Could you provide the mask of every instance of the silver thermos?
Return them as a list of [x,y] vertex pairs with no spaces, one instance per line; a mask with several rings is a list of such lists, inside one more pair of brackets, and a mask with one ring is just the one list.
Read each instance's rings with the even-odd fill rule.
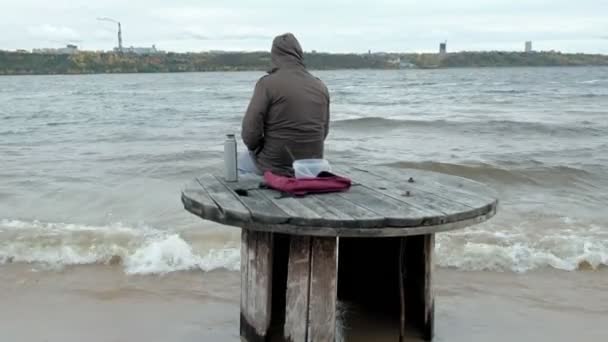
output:
[[234,134],[228,134],[224,143],[225,180],[228,182],[237,182],[238,180],[237,150],[237,145],[236,140]]

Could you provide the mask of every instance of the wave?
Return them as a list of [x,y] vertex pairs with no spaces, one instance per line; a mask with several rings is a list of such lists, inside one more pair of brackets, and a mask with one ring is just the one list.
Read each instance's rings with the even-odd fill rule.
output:
[[579,97],[584,98],[596,98],[600,97],[605,98],[603,97],[608,97],[608,95],[606,94],[586,93],[588,94],[583,94],[579,95]]
[[590,126],[584,123],[574,125],[572,124],[564,125],[505,120],[467,121],[427,120],[402,120],[389,118],[375,117],[361,117],[332,121],[332,128],[343,129],[364,129],[375,128],[379,129],[416,128],[426,128],[439,130],[456,129],[471,131],[488,132],[515,133],[546,134],[552,135],[557,134],[606,134],[608,131],[608,126]]
[[579,84],[594,84],[607,81],[606,79],[593,79],[591,80],[579,81],[575,83]]
[[95,226],[61,223],[43,223],[38,221],[0,220],[0,264],[18,262],[47,264],[59,267],[71,265],[96,264],[121,264],[126,274],[162,274],[171,272],[197,269],[204,271],[209,271],[222,268],[230,270],[238,270],[240,261],[239,249],[229,245],[208,249],[196,249],[180,235],[174,232],[166,232],[149,228],[136,228],[115,224],[107,226]]
[[421,162],[404,162],[406,161],[387,164],[385,165],[398,168],[407,168],[432,171],[464,177],[486,182],[493,184],[511,184],[524,183],[542,185],[549,183],[553,183],[557,185],[567,184],[568,182],[579,181],[586,183],[593,174],[589,171],[584,169],[567,166],[559,166],[546,165],[537,161],[528,161],[524,163],[505,162],[506,167],[484,163],[458,164],[429,161]]
[[407,126],[410,124],[423,123],[425,122],[421,121],[417,121],[401,120],[390,119],[378,117],[351,117],[351,118],[340,120],[336,120],[332,122],[332,128],[343,129],[358,129],[381,128],[391,128]]
[[574,232],[570,229],[563,229],[537,236],[533,234],[534,229],[529,224],[525,227],[512,227],[508,230],[502,230],[494,231],[492,225],[486,224],[472,228],[438,235],[436,251],[438,266],[477,271],[510,271],[522,273],[537,269],[549,267],[556,269],[570,271],[596,269],[608,266],[608,236],[604,228],[592,225]]
[[483,93],[492,94],[525,94],[530,92],[527,90],[506,89],[489,89],[491,90],[487,90],[483,91]]
[[201,150],[186,150],[182,151],[162,153],[155,153],[157,154],[147,153],[131,154],[110,156],[97,159],[99,162],[110,163],[129,161],[135,161],[155,165],[165,163],[189,162],[210,159],[216,159],[220,156],[220,152]]
[[[238,271],[240,263],[239,241],[230,241],[214,248],[197,248],[203,241],[188,239],[175,232],[165,232],[148,228],[135,228],[116,224],[108,226],[93,226],[59,223],[43,223],[36,221],[0,220],[0,263],[27,263],[47,265],[57,269],[67,265],[101,264],[121,265],[126,274],[165,274],[171,272],[193,270],[209,271],[219,269]],[[570,271],[608,266],[608,237],[604,228],[594,226],[545,235],[540,238],[528,235],[517,229],[497,231],[485,224],[478,227],[437,235],[437,264],[442,267],[451,267],[463,270],[480,270],[525,272],[540,268],[547,267]],[[533,231],[529,226],[522,231]]]

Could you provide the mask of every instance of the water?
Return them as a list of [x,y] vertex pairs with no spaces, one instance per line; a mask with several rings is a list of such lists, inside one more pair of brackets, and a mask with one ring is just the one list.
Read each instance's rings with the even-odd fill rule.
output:
[[[210,73],[0,77],[0,263],[31,262],[54,268],[72,264],[121,263],[127,273],[160,273],[190,269],[239,268],[239,231],[200,220],[184,211],[179,200],[181,186],[206,167],[221,166],[224,133],[238,133],[242,116],[260,72]],[[608,68],[511,68],[501,69],[411,70],[395,71],[332,71],[314,73],[326,82],[332,94],[332,128],[326,147],[330,161],[368,166],[385,165],[433,170],[468,177],[487,183],[498,191],[501,202],[500,213],[490,222],[464,230],[438,235],[438,265],[470,270],[503,270],[520,272],[547,267],[569,270],[596,268],[608,263],[608,145]]]

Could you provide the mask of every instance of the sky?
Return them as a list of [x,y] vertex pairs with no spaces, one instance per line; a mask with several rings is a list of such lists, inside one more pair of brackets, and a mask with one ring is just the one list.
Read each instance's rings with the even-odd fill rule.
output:
[[447,41],[449,51],[523,50],[526,39],[533,41],[535,50],[554,50],[566,52],[608,53],[608,0],[375,0],[371,1],[345,0],[307,0],[294,2],[270,0],[0,0],[0,49],[7,50],[58,47],[71,43],[87,50],[109,50],[117,45],[116,24],[95,19],[99,17],[109,17],[122,22],[124,46],[151,46],[155,44],[158,49],[181,52],[191,51],[228,50],[260,51],[269,49],[273,37],[284,32],[294,32],[306,51],[345,52],[389,51],[394,52],[435,52],[440,42]]

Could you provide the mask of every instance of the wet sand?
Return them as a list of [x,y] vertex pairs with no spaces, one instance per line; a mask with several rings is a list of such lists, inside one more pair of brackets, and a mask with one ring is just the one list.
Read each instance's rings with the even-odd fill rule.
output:
[[[238,341],[239,293],[239,273],[225,271],[172,273],[162,276],[126,276],[119,266],[87,266],[71,267],[60,270],[48,270],[32,265],[11,264],[0,266],[0,341],[90,342],[157,341]],[[436,341],[520,341],[605,341],[608,333],[608,270],[568,272],[545,270],[524,274],[481,272],[464,272],[439,268],[436,277]],[[346,333],[351,341],[394,341],[384,334],[369,336],[381,326],[378,322],[351,322]],[[349,317],[357,320],[357,312],[351,312]]]

